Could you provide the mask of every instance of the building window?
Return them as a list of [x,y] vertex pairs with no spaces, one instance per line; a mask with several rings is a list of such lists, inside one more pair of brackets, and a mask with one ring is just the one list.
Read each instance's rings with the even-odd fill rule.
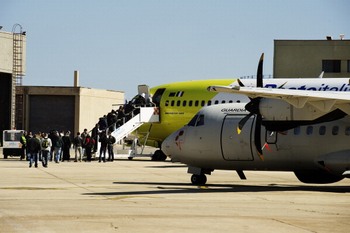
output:
[[347,72],[350,73],[350,60],[347,60]]
[[340,73],[341,71],[341,60],[322,60],[322,71],[324,71],[326,73]]

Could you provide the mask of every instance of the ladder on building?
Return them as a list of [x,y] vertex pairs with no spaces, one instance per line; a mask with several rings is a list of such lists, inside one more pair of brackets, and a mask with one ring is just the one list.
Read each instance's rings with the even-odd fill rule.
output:
[[[16,86],[21,86],[22,84],[22,79],[24,74],[23,65],[24,48],[23,47],[23,38],[25,34],[26,33],[22,31],[22,26],[19,24],[15,24],[12,29],[13,39],[13,60],[12,73],[11,104],[11,118],[10,122],[11,126],[12,129],[16,127],[16,121],[20,123],[21,119],[16,119],[16,117],[22,117],[23,114],[16,114]],[[19,103],[17,100],[17,104],[22,105],[23,105],[23,103]],[[16,32],[16,30],[19,26],[19,32]]]

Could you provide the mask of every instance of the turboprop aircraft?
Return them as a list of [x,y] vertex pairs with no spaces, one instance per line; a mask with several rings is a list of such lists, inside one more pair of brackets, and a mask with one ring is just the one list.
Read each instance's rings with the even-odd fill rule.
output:
[[[143,89],[138,91],[146,94],[152,96],[152,101],[159,111],[159,122],[153,123],[145,123],[133,133],[142,140],[146,141],[147,145],[160,148],[163,141],[172,133],[188,123],[192,118],[202,107],[221,104],[234,104],[243,108],[246,103],[250,102],[249,98],[243,94],[221,93],[212,92],[206,88],[212,85],[222,85],[217,87],[219,91],[220,87],[234,87],[239,86],[243,88],[254,87],[258,86],[254,79],[212,79],[208,80],[201,80],[177,82],[161,85],[154,87],[149,90],[146,85],[142,85]],[[310,90],[346,92],[350,90],[349,79],[331,78],[311,78],[309,79],[266,79],[263,87],[270,88],[284,88],[300,90]],[[151,159],[156,160],[163,160],[167,158],[161,150],[157,150]],[[322,116],[324,113],[320,111],[314,111],[313,116]],[[331,113],[322,117],[332,119],[336,113]],[[290,121],[287,126],[293,123]],[[274,122],[270,125],[275,125]]]
[[246,104],[240,103],[221,104],[202,108],[187,125],[171,134],[162,144],[162,151],[174,161],[178,161],[188,165],[188,173],[192,173],[191,182],[197,185],[203,185],[207,182],[206,174],[211,174],[215,169],[236,170],[241,179],[246,179],[244,170],[292,171],[302,183],[330,183],[339,181],[345,178],[350,178],[350,110],[349,106],[350,100],[349,84],[350,79],[317,79],[322,81],[318,86],[311,80],[300,79],[297,83],[295,80],[277,82],[268,88],[262,84],[262,58],[259,63],[256,87],[249,87],[238,79],[237,85],[223,86],[209,86],[208,90],[232,93],[232,95],[243,94],[249,97],[250,101]]

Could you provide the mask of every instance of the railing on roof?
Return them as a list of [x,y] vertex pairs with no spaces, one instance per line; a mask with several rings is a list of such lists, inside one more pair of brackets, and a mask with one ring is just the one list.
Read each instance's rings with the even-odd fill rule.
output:
[[[252,75],[248,76],[241,76],[240,79],[256,79],[257,77],[257,75]],[[271,74],[269,75],[263,75],[263,79],[272,79],[273,77]]]

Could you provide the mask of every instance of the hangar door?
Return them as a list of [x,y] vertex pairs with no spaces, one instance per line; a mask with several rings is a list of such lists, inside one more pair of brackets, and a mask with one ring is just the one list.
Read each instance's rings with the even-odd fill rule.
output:
[[29,99],[29,130],[36,132],[49,132],[52,130],[56,130],[61,131],[61,130],[74,132],[74,124],[75,102],[75,96],[65,96],[35,95],[31,95]]

